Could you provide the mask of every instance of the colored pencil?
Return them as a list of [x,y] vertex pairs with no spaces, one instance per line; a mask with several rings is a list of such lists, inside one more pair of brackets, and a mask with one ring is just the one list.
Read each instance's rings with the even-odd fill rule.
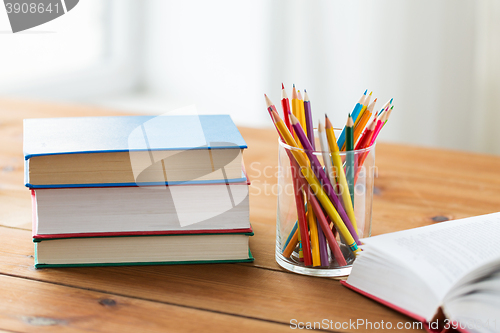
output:
[[[349,230],[346,226],[324,190],[315,175],[304,156],[299,151],[292,149],[291,152],[294,158],[297,162],[303,175],[325,211],[332,221],[350,249],[357,254],[360,250]],[[277,112],[272,112],[273,119],[277,127],[285,141],[290,146],[298,148],[298,145],[293,137],[286,127],[286,126],[279,116]],[[293,117],[292,120],[292,125],[293,123]]]
[[388,102],[387,101],[379,112],[378,114],[382,113],[386,108],[392,104],[393,98],[391,98]]
[[299,116],[301,117],[296,117],[299,119],[301,126],[304,130],[306,133],[307,129],[307,125],[306,123],[305,112],[304,101],[302,96],[299,89],[298,91],[297,89],[297,94],[299,102],[300,111]]
[[[304,88],[304,111],[305,121],[307,129],[307,136],[312,146],[313,150],[316,150],[313,121],[312,118],[311,103],[309,99],[307,91]],[[309,201],[307,205],[310,212],[311,212],[312,218],[317,225],[317,233],[319,249],[321,262],[321,266],[328,266],[328,254],[326,240],[325,236],[319,224],[316,220],[315,214],[312,209],[309,209]],[[311,241],[313,236],[311,232]]]
[[370,119],[372,115],[373,110],[377,101],[377,99],[375,99],[367,108],[365,112],[363,114],[361,118],[358,122],[354,124],[354,145],[357,142],[366,125]]
[[386,121],[385,119],[383,126],[381,127],[385,126],[385,125],[387,122],[391,114],[394,107],[395,106],[391,106],[391,107],[387,112]]
[[347,151],[346,158],[346,176],[348,184],[349,192],[350,192],[351,200],[354,207],[354,171],[355,173],[354,166],[354,158],[353,154],[354,146],[353,127],[354,123],[353,124],[353,119],[350,114],[349,114],[346,126],[346,153]]
[[[294,193],[298,218],[298,226],[299,232],[297,236],[297,241],[299,245],[299,258],[303,258],[305,266],[309,266],[312,265],[312,261],[310,251],[310,242],[307,229],[307,224],[304,207],[303,195],[299,188],[299,184],[296,178],[300,176],[298,165],[296,164],[288,149],[286,150],[290,160],[292,172]],[[281,132],[278,128],[274,120],[273,113],[277,113],[276,108],[265,93],[265,96],[267,107],[277,131],[282,141],[286,143]]]
[[387,118],[387,111],[382,112],[378,118],[377,124],[374,130],[374,132],[372,136],[372,138],[369,145],[371,146],[375,141],[384,123]]
[[290,240],[286,246],[283,252],[283,256],[287,258],[289,258],[296,247],[298,242],[298,236],[299,232],[297,228],[296,227],[291,235]]
[[[292,111],[291,113],[296,117],[300,119],[301,115],[300,116],[301,112],[300,102],[298,98],[297,92],[295,86],[295,84],[293,84],[292,92],[292,96],[291,107]],[[293,130],[293,128],[290,123],[291,130],[289,131],[292,133],[295,140],[297,140],[297,137]],[[298,146],[301,147],[301,145]]]
[[362,106],[360,107],[355,107],[351,115],[353,118],[353,120],[357,119],[362,112],[364,106],[366,109],[367,103],[367,99],[368,99],[370,95],[366,95],[367,90],[365,90],[363,98],[359,104]]
[[289,118],[290,106],[289,100],[284,87],[283,82],[282,85],[282,95],[281,103],[283,111],[284,119],[285,123],[289,129],[290,130],[291,130],[291,126]]
[[311,104],[306,90],[304,90],[304,101],[305,121],[307,129],[307,136],[314,150],[316,149],[315,146],[314,128],[313,123],[312,117]]
[[[353,119],[354,124],[353,126],[353,130],[359,122],[364,114],[365,114],[371,98],[372,92],[370,92],[370,93],[365,99],[363,102],[363,105],[359,113],[355,115],[351,114],[351,116]],[[346,151],[346,142],[344,142],[344,144],[342,147],[341,151]]]
[[[367,90],[366,89],[364,93],[361,97],[355,106],[352,113],[359,113],[361,110],[363,106],[364,101],[366,97]],[[345,143],[345,134],[346,128],[344,127],[338,139],[337,144],[339,147],[343,147]]]
[[322,230],[325,235],[330,248],[334,257],[339,265],[340,266],[346,266],[347,264],[338,244],[335,238],[335,236],[330,226],[330,222],[329,222],[316,198],[307,184],[308,183],[302,183],[303,187],[307,190],[305,190],[308,201],[311,202],[311,205],[317,217]]
[[[293,238],[297,231],[298,227],[298,221],[296,221],[290,232],[288,237],[283,246],[283,248],[287,248],[290,243],[293,239]],[[295,243],[294,247],[294,249],[296,245]],[[298,242],[298,239],[297,240]]]
[[330,156],[330,152],[329,148],[325,129],[322,123],[319,121],[318,128],[319,140],[326,172],[331,183],[334,188],[336,187],[337,181],[334,170],[333,169],[332,160]]
[[314,154],[311,145],[302,129],[298,120],[295,116],[291,115],[290,118],[294,130],[302,144],[311,164],[311,167],[314,174],[321,182],[331,202],[345,224],[347,228],[358,245],[361,244],[357,235],[357,231],[353,226],[341,203],[339,201],[328,178],[325,173],[322,166],[317,158]]
[[355,149],[358,150],[367,148],[370,144],[372,136],[373,136],[376,125],[376,118],[374,118],[374,119],[364,132],[362,137],[361,138],[358,142]]
[[298,214],[299,228],[300,236],[298,236],[298,240],[300,237],[300,243],[302,247],[304,264],[306,266],[312,266],[311,247],[310,238],[309,238],[307,221],[305,213],[304,206],[305,205],[303,195],[300,189],[300,184],[299,180],[300,174],[300,170],[299,166],[295,163],[294,164],[292,158],[292,170],[293,174],[292,176],[294,183],[294,192],[297,212]]
[[[355,149],[357,150],[364,149],[370,146],[370,143],[377,123],[373,120],[366,130]],[[365,160],[367,155],[370,152],[364,152],[360,155],[356,156],[358,168],[357,169],[354,178],[354,184],[358,183],[357,182],[358,176],[362,166]]]
[[[318,230],[315,217],[312,209],[310,209],[307,213],[307,219],[309,227],[311,244],[312,259],[313,267],[316,267],[321,266],[321,260],[319,244]],[[308,200],[308,205],[310,205],[309,201]]]
[[[331,183],[334,189],[336,188],[337,184],[333,170],[327,142],[326,133],[323,126],[320,121],[318,129],[320,145],[321,149],[326,172]],[[326,248],[326,244],[324,245],[322,244],[327,242],[326,235],[320,226],[319,229],[318,234],[320,245],[320,250],[325,250],[321,252],[321,256],[322,266],[328,266],[328,254]],[[338,193],[334,190],[336,196],[338,197]],[[319,217],[318,219],[318,225],[320,224]]]
[[352,199],[351,198],[348,184],[346,178],[342,161],[332,125],[328,117],[325,114],[325,130],[332,158],[333,165],[337,175],[340,189],[339,193],[341,194],[343,205],[351,222],[353,225],[355,230],[357,230],[357,225],[353,207]]
[[367,109],[370,103],[372,92],[370,92],[366,97],[364,101],[363,102],[363,106],[358,114],[352,114],[351,116],[353,117],[354,125],[355,127],[357,123],[358,124],[364,113]]

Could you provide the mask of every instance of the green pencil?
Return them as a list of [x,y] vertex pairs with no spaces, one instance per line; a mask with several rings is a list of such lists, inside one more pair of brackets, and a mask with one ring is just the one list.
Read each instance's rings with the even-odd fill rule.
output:
[[355,175],[354,168],[354,152],[353,154],[354,146],[354,138],[353,131],[354,133],[353,127],[354,123],[350,113],[346,125],[346,176],[350,194],[353,207],[354,207],[354,173]]

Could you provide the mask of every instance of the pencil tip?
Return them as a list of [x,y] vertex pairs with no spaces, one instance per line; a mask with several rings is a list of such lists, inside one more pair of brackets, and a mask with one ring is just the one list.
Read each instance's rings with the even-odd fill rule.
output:
[[318,130],[319,132],[323,132],[324,131],[324,127],[322,123],[321,122],[320,120],[318,123]]
[[372,94],[372,90],[369,94],[370,97]]
[[307,92],[305,88],[304,90],[305,94]]
[[392,104],[393,99],[392,97],[389,103],[390,104]]
[[365,96],[367,92],[367,88],[364,93]]
[[284,86],[283,82],[282,85],[282,89],[285,89]]
[[298,120],[293,114],[290,114],[290,119],[293,125],[295,125],[300,122]]
[[327,128],[331,128],[332,126],[332,125],[327,115],[325,113],[325,127]]
[[266,102],[268,108],[272,106],[273,105],[271,101],[267,95],[265,94],[264,94]]
[[377,99],[376,97],[373,102],[374,104],[377,100]]
[[295,88],[295,84],[293,84],[293,88]]

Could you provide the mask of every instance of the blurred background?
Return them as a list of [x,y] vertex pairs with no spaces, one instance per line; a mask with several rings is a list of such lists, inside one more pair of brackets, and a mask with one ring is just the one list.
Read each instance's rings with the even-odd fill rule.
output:
[[147,114],[160,114],[195,103],[200,113],[229,113],[238,125],[252,127],[272,127],[262,94],[267,94],[279,108],[283,81],[290,97],[293,83],[301,90],[307,89],[316,121],[326,112],[338,128],[344,126],[347,116],[366,88],[378,99],[378,110],[389,98],[394,98],[394,111],[379,140],[400,143],[500,154],[500,113],[496,104],[500,92],[500,0],[448,0],[308,1],[286,0],[261,1],[197,0],[82,0],[74,9],[56,20],[23,32],[12,34],[6,12],[0,9],[0,97],[100,106]]

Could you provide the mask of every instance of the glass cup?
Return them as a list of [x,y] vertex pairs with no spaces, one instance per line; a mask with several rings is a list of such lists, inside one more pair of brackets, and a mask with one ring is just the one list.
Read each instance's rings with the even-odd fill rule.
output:
[[[308,220],[308,211],[313,211],[311,202],[307,204],[306,186],[314,193],[298,170],[295,162],[290,160],[292,150],[305,154],[305,150],[292,147],[279,141],[278,199],[277,212],[276,249],[275,255],[277,263],[285,269],[300,274],[325,277],[339,277],[349,275],[355,255],[336,229],[326,213],[327,223],[332,230],[330,240],[334,239],[339,246],[335,252],[328,243],[326,235],[318,220],[314,228],[314,219]],[[352,168],[347,167],[346,178],[352,180],[352,185],[346,187],[355,189],[348,194],[353,194],[354,208],[358,236],[360,239],[371,235],[372,206],[374,178],[376,173],[375,164],[375,144],[365,149],[339,153],[343,166],[352,165]],[[299,240],[296,246],[293,240],[293,235],[296,231],[300,239],[300,225],[298,218],[295,189],[299,183],[303,185],[299,200],[304,203],[305,219],[308,224],[309,243],[317,249],[315,265],[306,266],[302,258],[304,249]],[[341,184],[332,186],[340,204],[345,206],[341,193],[343,189]],[[329,152],[316,151],[312,152],[320,162],[325,170],[323,156],[331,156]],[[338,178],[334,166],[331,178],[337,183]],[[335,257],[339,258],[340,252],[346,261],[339,264]],[[321,264],[318,266],[318,251],[321,257]],[[300,174],[301,180],[294,184],[298,175]],[[312,250],[311,257],[316,250]],[[318,142],[315,147],[320,147]]]

